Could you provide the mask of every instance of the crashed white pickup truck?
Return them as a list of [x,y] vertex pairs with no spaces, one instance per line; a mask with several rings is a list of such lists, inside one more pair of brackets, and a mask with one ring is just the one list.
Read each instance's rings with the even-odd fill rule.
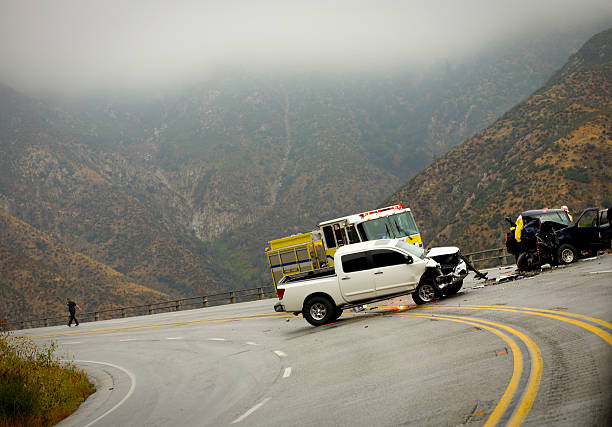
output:
[[455,260],[459,255],[459,249],[455,247],[435,248],[429,251],[433,257],[442,259],[453,258],[453,270],[444,272],[440,263],[433,259],[425,256],[424,250],[401,239],[384,239],[364,242],[343,246],[336,251],[334,258],[334,266],[283,277],[277,287],[277,295],[279,299],[274,308],[278,312],[302,313],[305,319],[314,326],[319,326],[336,320],[342,313],[343,309],[349,308],[402,295],[411,294],[417,304],[429,303],[443,295],[453,294],[459,291],[467,272],[466,266],[462,259]]

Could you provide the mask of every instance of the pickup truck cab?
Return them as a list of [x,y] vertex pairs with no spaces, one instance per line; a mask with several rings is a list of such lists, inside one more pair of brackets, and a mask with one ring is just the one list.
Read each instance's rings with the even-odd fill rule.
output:
[[608,209],[600,210],[594,206],[583,211],[576,222],[572,225],[557,231],[556,233],[557,245],[557,256],[560,263],[570,263],[574,261],[584,253],[591,254],[596,254],[598,250],[603,250],[611,248],[612,231],[608,214]]
[[276,312],[302,313],[305,319],[314,326],[319,326],[336,320],[342,313],[343,309],[411,293],[416,304],[430,303],[444,293],[445,288],[452,288],[454,294],[460,288],[453,285],[453,274],[443,275],[439,263],[424,256],[424,250],[401,239],[384,239],[358,243],[344,246],[338,249],[333,257],[335,266],[284,277],[277,287],[278,301],[275,306]]

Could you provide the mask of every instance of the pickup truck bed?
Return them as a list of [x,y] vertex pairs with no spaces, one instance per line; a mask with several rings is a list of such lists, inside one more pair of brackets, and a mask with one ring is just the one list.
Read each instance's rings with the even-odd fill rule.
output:
[[327,277],[331,277],[336,275],[334,267],[327,267],[319,269],[286,276],[279,282],[279,285],[297,281]]

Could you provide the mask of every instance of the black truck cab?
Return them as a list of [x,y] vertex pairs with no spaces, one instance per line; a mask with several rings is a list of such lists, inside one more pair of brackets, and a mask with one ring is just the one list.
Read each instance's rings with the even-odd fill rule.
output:
[[[583,252],[594,253],[599,250],[607,249],[611,247],[612,230],[610,226],[610,219],[608,216],[608,209],[600,210],[597,208],[589,208],[582,212],[577,221],[572,225],[557,231],[556,236],[558,240],[559,249],[568,245],[575,249],[575,256]],[[561,249],[559,255],[563,257]],[[566,262],[565,258],[559,261]]]

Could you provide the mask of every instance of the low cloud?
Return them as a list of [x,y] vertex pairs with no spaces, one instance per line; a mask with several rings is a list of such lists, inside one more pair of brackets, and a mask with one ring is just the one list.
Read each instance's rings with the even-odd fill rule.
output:
[[228,0],[216,1],[90,0],[21,1],[3,1],[0,7],[0,81],[26,91],[37,90],[79,92],[91,90],[160,88],[200,81],[226,69],[252,70],[278,72],[299,70],[318,71],[334,71],[389,68],[428,63],[444,58],[457,58],[488,46],[532,33],[557,30],[612,21],[612,5],[609,1],[591,0],[580,2],[561,0],[494,2],[483,0],[461,1],[350,1]]

